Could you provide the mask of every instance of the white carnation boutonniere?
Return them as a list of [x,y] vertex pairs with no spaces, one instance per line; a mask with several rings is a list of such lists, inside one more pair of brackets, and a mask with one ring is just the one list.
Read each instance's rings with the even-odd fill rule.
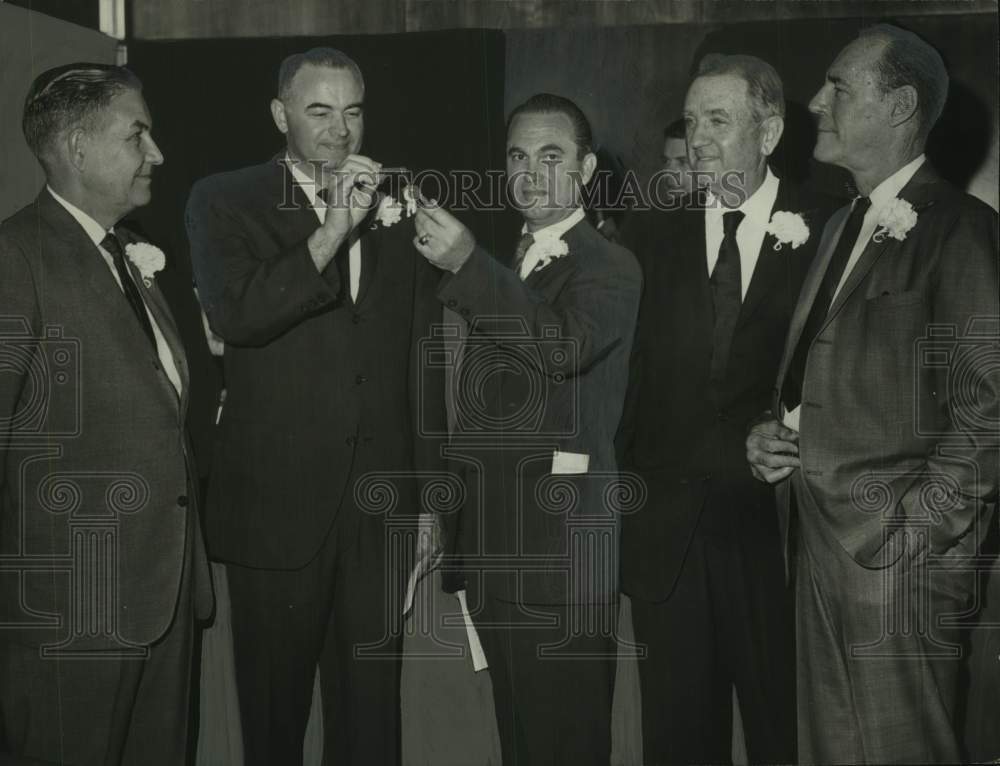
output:
[[908,233],[916,224],[918,216],[910,202],[897,197],[892,200],[882,209],[876,222],[877,228],[872,238],[874,242],[879,243],[883,242],[887,236],[900,241],[904,241]]
[[136,242],[126,245],[125,254],[138,270],[147,289],[151,287],[156,274],[165,267],[165,254],[157,247],[147,242]]
[[543,269],[556,259],[568,255],[569,251],[568,245],[562,238],[557,239],[544,239],[534,242],[529,248],[525,255],[525,261],[535,263],[531,272]]
[[408,218],[416,214],[417,206],[416,196],[410,185],[403,190],[403,201],[398,200],[391,195],[387,195],[382,198],[375,214],[375,222],[372,226],[373,230],[379,222],[386,228],[399,222],[404,216]]
[[810,230],[803,217],[799,214],[786,211],[775,211],[772,216],[766,228],[766,232],[774,237],[777,241],[773,248],[776,251],[780,251],[785,244],[789,244],[792,249],[796,249],[809,240]]

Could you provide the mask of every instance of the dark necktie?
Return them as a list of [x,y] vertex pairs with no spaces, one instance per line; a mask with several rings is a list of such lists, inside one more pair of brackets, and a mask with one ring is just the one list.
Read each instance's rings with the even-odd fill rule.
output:
[[[515,250],[514,263],[514,271],[520,275],[521,266],[528,250],[534,242],[534,236],[529,232],[525,232],[521,237]],[[528,274],[521,278],[526,279]]]
[[737,239],[737,230],[745,215],[742,211],[730,211],[723,214],[723,226],[724,234],[717,261],[710,278],[714,313],[713,343],[711,363],[711,381],[719,381],[724,377],[734,330],[741,306],[742,297],[740,256]]
[[795,350],[784,380],[782,400],[787,410],[792,410],[801,403],[802,387],[806,363],[811,345],[825,321],[833,300],[836,289],[840,282],[863,225],[864,217],[871,204],[867,197],[859,197],[855,201],[832,255]]
[[155,350],[156,347],[155,336],[143,301],[126,265],[124,252],[120,242],[115,234],[109,232],[101,242],[101,247],[111,255],[125,296],[142,328]]

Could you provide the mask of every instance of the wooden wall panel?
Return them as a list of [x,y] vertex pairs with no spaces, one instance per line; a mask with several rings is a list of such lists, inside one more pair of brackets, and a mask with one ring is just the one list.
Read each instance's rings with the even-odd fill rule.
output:
[[783,20],[801,18],[868,17],[902,17],[916,14],[997,13],[994,0],[926,0],[917,3],[910,0],[812,0],[777,0],[753,2],[742,0],[311,0],[130,0],[131,16],[130,36],[137,39],[159,39],[216,37],[295,36],[384,33],[460,28],[523,29],[639,25],[673,23],[699,23]]

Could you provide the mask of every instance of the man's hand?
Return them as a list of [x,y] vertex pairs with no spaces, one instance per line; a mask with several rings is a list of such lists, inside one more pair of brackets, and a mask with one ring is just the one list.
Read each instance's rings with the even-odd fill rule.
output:
[[771,485],[786,479],[800,465],[798,444],[799,436],[798,432],[783,425],[778,421],[772,418],[756,423],[751,429],[746,440],[747,456],[754,477]]
[[308,239],[309,249],[318,270],[323,271],[351,233],[367,215],[376,199],[376,192],[381,164],[361,155],[349,155],[339,167],[324,170],[327,193],[327,206],[324,222]]
[[417,234],[413,241],[416,248],[427,260],[440,269],[456,273],[467,260],[475,247],[475,240],[470,231],[456,218],[432,201],[426,204],[422,202],[415,216],[415,226]]

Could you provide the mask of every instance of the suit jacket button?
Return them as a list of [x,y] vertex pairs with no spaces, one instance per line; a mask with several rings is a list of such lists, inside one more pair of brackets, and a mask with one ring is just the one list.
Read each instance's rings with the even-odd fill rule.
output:
[[178,496],[177,501],[177,506],[181,508],[186,508],[188,505],[188,496],[182,494],[182,495]]
[[356,324],[360,323],[361,319],[360,315],[356,313],[352,315],[352,323]]
[[355,383],[359,385],[364,383],[367,381],[367,377],[363,375],[359,374],[358,374],[355,379]]
[[447,301],[447,306],[450,308],[454,309],[458,304],[456,299],[452,298]]

